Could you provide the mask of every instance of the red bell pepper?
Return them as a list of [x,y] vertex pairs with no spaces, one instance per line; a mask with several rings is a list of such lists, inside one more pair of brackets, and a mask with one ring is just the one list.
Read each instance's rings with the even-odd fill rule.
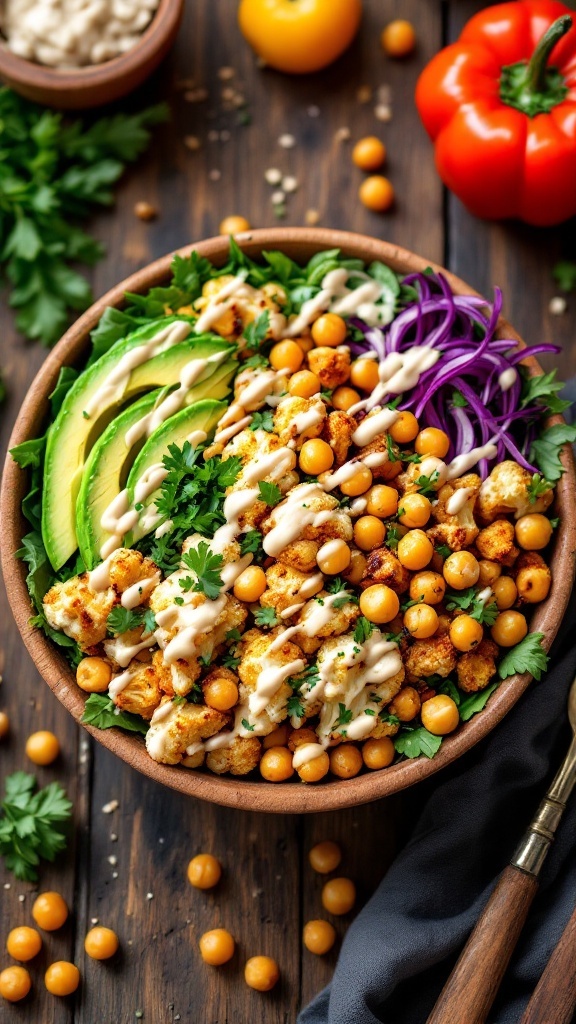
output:
[[492,219],[517,218],[536,226],[557,224],[576,214],[576,31],[568,8],[556,0],[516,0],[483,9],[467,23],[458,42],[441,51],[422,72],[417,85],[416,104],[425,127],[435,144],[436,167],[443,181],[476,216]]

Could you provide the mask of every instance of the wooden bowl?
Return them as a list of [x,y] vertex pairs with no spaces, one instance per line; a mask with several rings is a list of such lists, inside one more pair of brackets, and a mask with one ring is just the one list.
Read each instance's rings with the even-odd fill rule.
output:
[[136,44],[126,53],[101,64],[74,69],[55,69],[22,58],[12,53],[4,42],[0,41],[0,79],[14,90],[30,100],[61,109],[83,109],[107,104],[129,93],[145,81],[168,53],[174,42],[183,12],[184,0],[160,0],[156,13]]
[[[307,785],[292,781],[279,784],[217,776],[209,772],[157,764],[148,756],[142,739],[113,729],[102,731],[87,727],[92,736],[132,766],[163,784],[190,795],[224,805],[271,812],[309,812],[346,807],[390,795],[424,779],[455,760],[491,731],[521,696],[532,678],[528,674],[509,678],[496,690],[485,709],[447,738],[434,759],[407,760],[383,770],[363,774],[350,780]],[[0,550],[7,593],[21,635],[40,673],[65,707],[80,721],[86,697],[76,684],[73,672],[55,645],[28,624],[31,612],[23,564],[14,555],[27,528],[21,512],[21,501],[27,489],[27,475],[7,456],[0,498],[0,515],[3,526],[0,542]],[[122,307],[125,291],[142,292],[167,281],[172,255],[168,255],[132,275],[93,305],[69,330],[47,358],[30,389],[15,424],[9,447],[42,433],[49,406],[48,396],[54,388],[61,365],[80,365],[89,352],[89,334],[108,305]],[[322,229],[279,228],[249,232],[236,237],[246,254],[256,259],[263,250],[280,249],[295,260],[304,263],[318,250],[336,248],[366,261],[381,260],[400,273],[423,271],[430,262],[387,242],[354,234]],[[553,548],[553,582],[549,598],[535,609],[530,628],[543,632],[547,649],[559,628],[572,588],[576,542],[575,468],[569,451],[562,456],[566,470],[557,487],[557,513],[560,517]],[[219,266],[227,261],[228,239],[219,236],[179,251],[186,256],[192,247]],[[443,270],[455,293],[474,293],[462,280]],[[498,333],[523,344],[511,326],[502,318]],[[525,360],[534,372],[542,372],[534,358]]]

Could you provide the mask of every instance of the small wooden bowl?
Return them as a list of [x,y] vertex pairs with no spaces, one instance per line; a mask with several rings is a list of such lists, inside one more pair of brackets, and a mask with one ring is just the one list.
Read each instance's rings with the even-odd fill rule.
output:
[[[92,736],[132,766],[161,783],[189,795],[228,806],[279,813],[324,811],[364,803],[395,793],[435,773],[467,751],[494,728],[528,687],[531,677],[527,674],[506,679],[492,696],[486,708],[445,740],[435,759],[407,760],[383,770],[362,774],[348,781],[332,780],[312,786],[293,781],[279,784],[217,776],[204,769],[198,771],[154,763],[147,753],[142,739],[113,729],[102,731],[87,727]],[[65,707],[80,721],[85,699],[66,660],[42,632],[29,626],[31,607],[25,583],[25,567],[14,555],[27,528],[20,506],[28,485],[27,477],[7,455],[0,498],[0,517],[3,527],[0,537],[0,552],[7,593],[21,635],[40,673]],[[111,290],[78,319],[47,358],[30,389],[16,420],[9,447],[42,434],[49,407],[49,397],[62,365],[80,365],[90,349],[89,336],[107,306],[123,306],[125,291],[142,292],[167,281],[172,255],[168,255],[142,269]],[[263,250],[280,249],[299,263],[306,263],[316,251],[335,248],[366,261],[381,260],[402,274],[424,270],[431,262],[391,244],[355,234],[323,229],[280,228],[248,232],[236,237],[246,254],[257,259]],[[552,552],[553,582],[549,598],[535,609],[530,628],[543,632],[547,649],[558,631],[572,589],[576,540],[576,485],[573,461],[568,450],[562,455],[566,471],[557,485],[556,513],[560,518]],[[228,239],[219,236],[179,251],[186,256],[192,247],[219,266],[228,258]],[[444,273],[456,294],[475,294],[465,282],[436,266]],[[524,343],[503,318],[498,335]],[[525,362],[535,372],[542,372],[536,360],[529,357]]]
[[126,53],[101,64],[75,69],[55,69],[22,58],[12,53],[0,38],[0,79],[14,90],[30,100],[60,109],[84,109],[107,104],[129,93],[145,81],[165,57],[174,43],[183,12],[184,0],[160,0],[156,13],[136,44]]

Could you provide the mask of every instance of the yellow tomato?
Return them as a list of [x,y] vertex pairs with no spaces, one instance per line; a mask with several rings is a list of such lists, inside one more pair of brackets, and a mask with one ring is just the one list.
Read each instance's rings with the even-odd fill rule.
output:
[[278,70],[294,74],[305,74],[320,70],[333,62],[345,51],[352,41],[359,26],[362,9],[361,0],[241,0],[238,15],[240,28],[247,41],[265,62]]

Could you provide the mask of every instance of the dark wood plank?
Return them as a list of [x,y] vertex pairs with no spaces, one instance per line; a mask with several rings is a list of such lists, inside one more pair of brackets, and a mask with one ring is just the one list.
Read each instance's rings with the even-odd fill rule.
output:
[[[528,344],[551,342],[561,345],[563,350],[559,356],[544,356],[542,360],[547,369],[558,365],[561,377],[566,379],[576,373],[576,350],[571,343],[576,327],[576,302],[573,297],[564,316],[553,316],[549,309],[550,300],[559,293],[552,276],[552,269],[559,259],[576,258],[575,221],[570,221],[559,228],[537,229],[517,223],[489,223],[473,218],[455,197],[449,195],[447,245],[450,268],[483,294],[490,295],[497,284],[504,292],[504,312]],[[468,18],[487,5],[480,0],[453,0],[449,7],[449,39],[454,42]]]

